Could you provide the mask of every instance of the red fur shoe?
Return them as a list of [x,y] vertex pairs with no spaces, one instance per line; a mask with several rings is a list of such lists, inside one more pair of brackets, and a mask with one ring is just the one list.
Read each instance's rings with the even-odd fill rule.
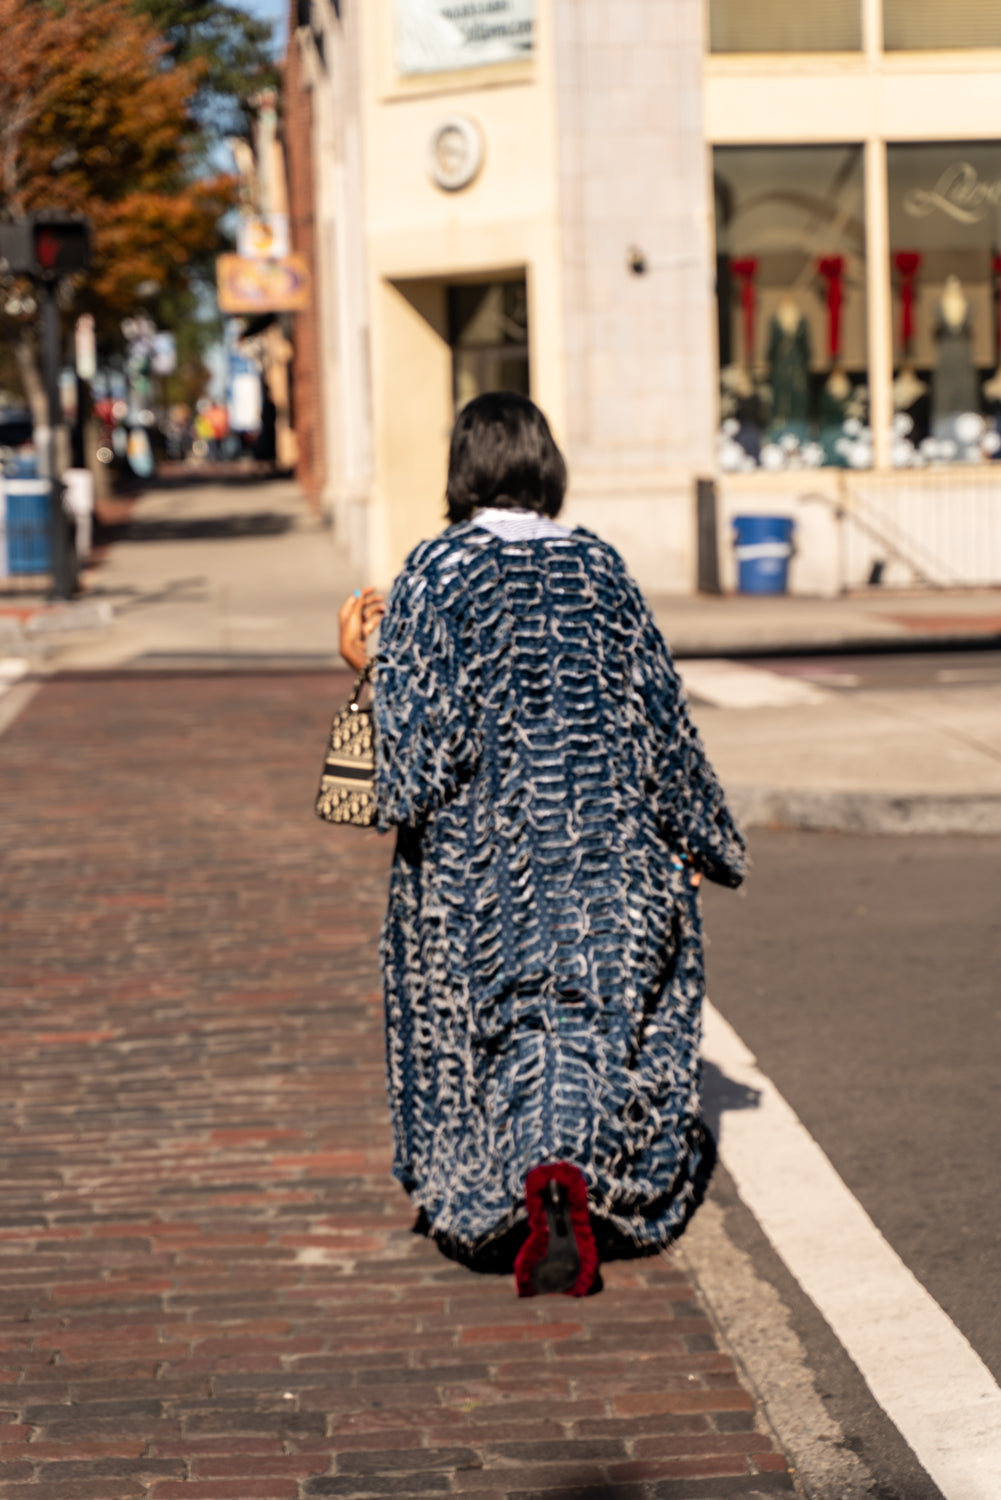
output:
[[554,1293],[580,1297],[600,1289],[599,1263],[588,1211],[586,1182],[579,1169],[566,1161],[534,1167],[527,1175],[525,1187],[530,1232],[515,1261],[515,1279],[518,1297]]

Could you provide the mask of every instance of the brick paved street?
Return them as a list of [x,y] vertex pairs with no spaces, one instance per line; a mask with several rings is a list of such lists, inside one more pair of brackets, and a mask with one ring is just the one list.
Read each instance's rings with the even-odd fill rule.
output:
[[792,1482],[677,1260],[611,1266],[602,1297],[518,1302],[508,1281],[473,1277],[409,1233],[413,1213],[390,1177],[376,945],[391,843],[367,832],[324,828],[310,811],[326,719],[347,681],[302,674],[73,676],[47,683],[0,741],[4,904],[0,1380],[0,1493],[9,1500],[293,1500],[309,1496],[457,1495],[729,1500],[793,1493]]

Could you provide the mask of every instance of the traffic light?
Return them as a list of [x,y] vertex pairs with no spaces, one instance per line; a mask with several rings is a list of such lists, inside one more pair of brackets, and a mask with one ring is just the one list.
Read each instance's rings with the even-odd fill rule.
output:
[[50,211],[37,213],[9,223],[0,223],[0,256],[9,272],[45,280],[50,280],[87,269],[90,263],[90,221],[82,216]]

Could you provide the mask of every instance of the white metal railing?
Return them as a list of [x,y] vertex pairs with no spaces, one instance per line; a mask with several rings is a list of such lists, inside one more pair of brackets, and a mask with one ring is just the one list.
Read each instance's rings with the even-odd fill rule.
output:
[[975,468],[945,467],[922,472],[847,472],[844,487],[844,558],[847,586],[867,582],[872,572],[874,544],[883,550],[877,561],[883,562],[880,581],[886,586],[919,584],[926,587],[947,588],[1001,585],[1001,466],[991,464]]

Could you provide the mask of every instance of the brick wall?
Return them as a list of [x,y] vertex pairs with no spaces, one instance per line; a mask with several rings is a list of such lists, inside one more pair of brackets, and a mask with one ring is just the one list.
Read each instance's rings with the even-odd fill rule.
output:
[[283,127],[287,167],[292,248],[305,257],[310,269],[314,289],[312,309],[293,316],[293,419],[298,445],[297,476],[310,503],[319,511],[325,478],[324,446],[322,432],[323,393],[319,338],[318,284],[317,280],[313,149],[313,101],[306,83],[300,46],[296,38],[297,0],[289,0],[289,44],[284,68]]

